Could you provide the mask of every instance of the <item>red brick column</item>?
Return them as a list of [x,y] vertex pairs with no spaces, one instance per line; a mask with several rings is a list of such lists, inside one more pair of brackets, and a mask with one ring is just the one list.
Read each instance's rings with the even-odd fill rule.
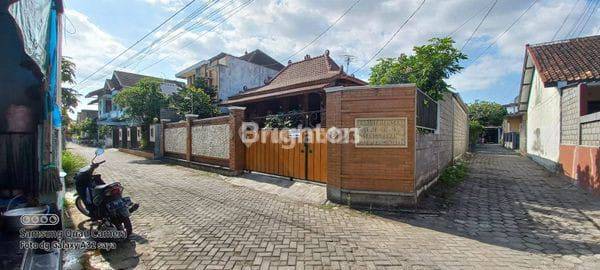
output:
[[[333,192],[338,192],[342,188],[341,177],[341,145],[339,144],[327,143],[327,179],[328,193]],[[333,92],[327,94],[326,105],[327,110],[326,115],[326,122],[329,127],[342,127],[341,102],[341,98],[342,92]],[[330,194],[330,196],[335,196],[340,197],[340,194]]]
[[230,126],[229,143],[230,143],[229,148],[230,153],[229,158],[229,167],[231,171],[235,174],[241,174],[245,167],[245,146],[242,141],[240,135],[239,131],[242,124],[244,120],[245,107],[229,107],[230,116],[230,120],[229,122]]

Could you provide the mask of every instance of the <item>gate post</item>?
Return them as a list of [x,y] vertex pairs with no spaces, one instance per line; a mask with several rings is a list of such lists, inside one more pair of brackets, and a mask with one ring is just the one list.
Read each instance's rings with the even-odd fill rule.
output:
[[235,175],[239,175],[243,172],[245,165],[245,146],[242,141],[241,136],[242,136],[239,131],[244,121],[245,107],[227,107],[230,113],[229,128],[230,132],[229,137],[229,168]]
[[185,115],[186,119],[186,127],[187,131],[186,142],[186,160],[191,163],[192,151],[192,121],[198,117],[198,115],[192,114],[187,114]]
[[159,131],[159,135],[157,136],[157,140],[161,140],[159,142],[159,153],[160,158],[163,158],[165,155],[165,139],[166,123],[170,122],[170,119],[162,119],[160,120],[161,122]]
[[150,141],[154,143],[153,151],[154,155],[154,159],[160,159],[163,157],[162,140],[163,142],[162,135],[163,125],[161,124],[152,124],[149,128],[149,141]]

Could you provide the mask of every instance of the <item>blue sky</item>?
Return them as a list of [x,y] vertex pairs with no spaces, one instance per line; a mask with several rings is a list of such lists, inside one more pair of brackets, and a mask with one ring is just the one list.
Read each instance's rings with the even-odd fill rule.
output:
[[[249,0],[223,0],[212,3],[209,9],[189,22],[205,26],[189,31],[179,30],[173,33],[177,38],[146,55],[142,61],[135,60],[131,66],[121,64],[192,12],[210,4],[210,0],[197,0],[163,27],[89,80],[74,87],[84,94],[100,87],[114,69],[118,69],[172,79],[175,73],[194,63],[222,52],[238,55],[258,48],[285,64],[289,55],[303,47],[337,18],[357,0],[334,0],[330,1],[312,0],[255,0],[212,31],[207,31],[215,22]],[[449,81],[468,103],[478,99],[509,103],[517,94],[525,45],[550,41],[568,14],[573,10],[555,39],[600,34],[600,12],[596,11],[583,28],[585,15],[595,7],[591,0],[539,0],[521,20],[499,39],[496,38],[534,1],[510,0],[499,0],[463,51],[472,58],[464,62],[465,68],[462,73],[451,77]],[[72,57],[78,68],[78,79],[81,80],[99,68],[191,0],[98,0],[94,1],[66,1],[65,40],[63,54]],[[375,1],[361,0],[335,26],[320,39],[294,57],[291,61],[299,61],[305,54],[321,55],[327,48],[338,63],[343,64],[343,54],[352,54],[355,58],[350,66],[350,72],[365,63],[385,42],[419,4],[421,0],[401,0]],[[423,6],[382,52],[378,57],[396,57],[401,53],[410,54],[413,46],[423,44],[430,38],[444,36],[458,29],[453,36],[460,48],[473,32],[494,0],[453,0],[449,1],[427,0]],[[355,75],[366,80],[369,75],[369,67]],[[164,57],[163,62],[146,69],[151,64]],[[80,108],[96,108],[84,105],[90,100],[83,100]],[[471,61],[485,51],[484,55],[475,62]],[[459,28],[472,15],[472,20]],[[495,45],[484,51],[495,40]],[[217,16],[209,19],[211,12]]]

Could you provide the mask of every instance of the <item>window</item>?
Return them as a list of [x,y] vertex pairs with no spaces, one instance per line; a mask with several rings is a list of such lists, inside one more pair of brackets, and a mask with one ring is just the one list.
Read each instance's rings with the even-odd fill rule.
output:
[[593,114],[592,113],[600,112],[600,85],[591,85],[581,84],[580,87],[581,109],[580,107],[581,115]]
[[110,100],[106,100],[105,105],[105,110],[103,111],[107,112],[110,112],[112,109],[112,101]]

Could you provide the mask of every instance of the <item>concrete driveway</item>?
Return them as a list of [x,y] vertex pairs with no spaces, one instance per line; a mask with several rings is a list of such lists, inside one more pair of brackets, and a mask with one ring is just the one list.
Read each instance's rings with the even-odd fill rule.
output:
[[[187,168],[148,160],[109,149],[102,158],[108,160],[98,171],[104,178],[122,181],[129,195],[142,204],[140,210],[132,216],[138,244],[133,247],[142,258],[134,267],[144,269],[256,269],[287,268],[310,269],[370,268],[409,269],[466,269],[515,268],[552,269],[581,268],[598,269],[600,262],[600,230],[596,221],[600,214],[600,201],[559,178],[550,175],[528,159],[492,147],[476,153],[470,165],[470,175],[458,189],[448,213],[423,215],[413,214],[365,213],[341,207],[336,207],[279,196],[244,185],[233,185],[231,179]],[[73,151],[90,157],[94,149],[71,145]],[[116,261],[110,265],[119,266]]]

